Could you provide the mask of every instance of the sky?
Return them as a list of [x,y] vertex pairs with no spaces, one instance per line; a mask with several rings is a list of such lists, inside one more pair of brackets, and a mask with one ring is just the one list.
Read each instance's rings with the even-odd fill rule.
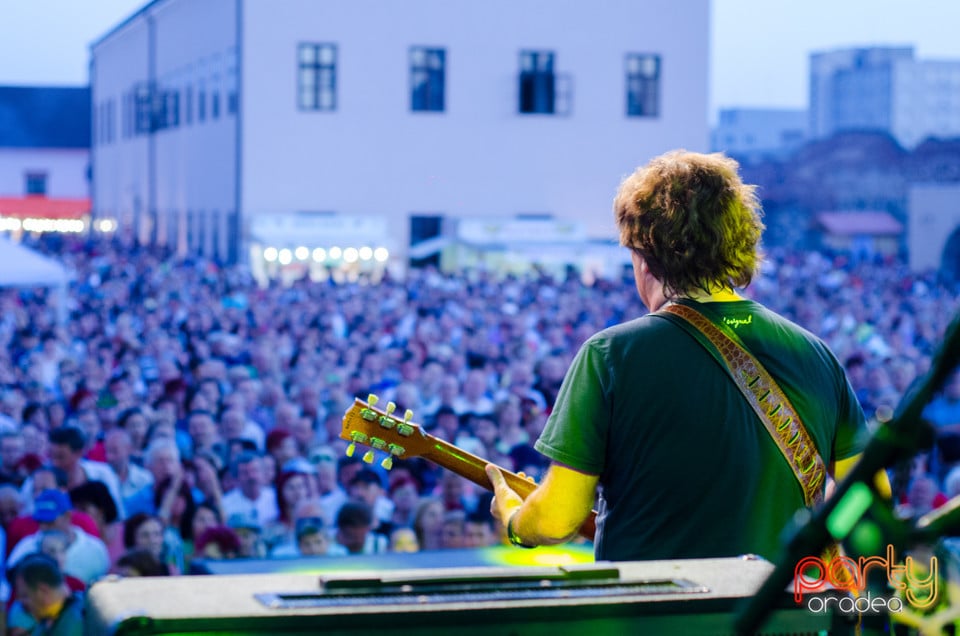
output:
[[[719,108],[744,107],[806,108],[808,56],[812,52],[857,46],[912,45],[919,59],[960,59],[960,41],[955,28],[960,22],[960,0],[711,0],[710,113],[713,121]],[[144,0],[0,0],[0,85],[86,84],[88,77],[88,45],[147,2]]]

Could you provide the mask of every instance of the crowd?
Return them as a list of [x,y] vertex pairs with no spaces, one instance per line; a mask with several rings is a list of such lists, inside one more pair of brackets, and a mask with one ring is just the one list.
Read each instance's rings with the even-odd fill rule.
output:
[[[560,278],[535,270],[527,276],[498,276],[480,269],[449,276],[428,268],[411,271],[406,279],[260,286],[243,267],[223,267],[204,259],[177,260],[114,240],[83,241],[58,237],[36,245],[61,259],[76,274],[63,308],[54,294],[38,289],[0,289],[0,538],[8,572],[44,571],[41,554],[70,590],[82,590],[103,575],[175,575],[196,572],[199,560],[334,555],[495,545],[503,538],[489,515],[489,495],[469,482],[422,459],[396,460],[391,470],[367,461],[339,438],[342,416],[355,398],[375,394],[433,434],[514,471],[536,476],[546,467],[532,446],[548,415],[569,362],[581,343],[597,330],[644,313],[629,273],[585,284],[572,270]],[[772,250],[760,276],[746,293],[824,338],[845,366],[869,417],[895,408],[913,382],[923,375],[958,305],[958,291],[930,274],[917,275],[895,260]],[[950,457],[937,456],[915,469],[905,503],[915,513],[960,489],[960,474],[950,490]],[[15,585],[3,585],[11,626],[31,621],[32,587],[15,575]],[[938,398],[937,425],[960,424],[960,382]]]

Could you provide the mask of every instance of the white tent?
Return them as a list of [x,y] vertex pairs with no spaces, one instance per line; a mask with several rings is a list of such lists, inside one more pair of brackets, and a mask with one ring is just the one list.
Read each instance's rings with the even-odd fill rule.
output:
[[0,237],[0,287],[48,287],[57,292],[58,318],[63,323],[66,310],[66,290],[71,277],[69,270],[62,264],[4,237]]

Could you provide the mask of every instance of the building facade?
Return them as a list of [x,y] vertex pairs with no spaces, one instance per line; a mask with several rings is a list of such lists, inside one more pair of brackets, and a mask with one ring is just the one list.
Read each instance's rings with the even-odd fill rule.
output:
[[411,246],[450,232],[459,219],[508,219],[527,217],[581,224],[588,240],[614,237],[610,203],[621,178],[651,157],[672,148],[707,149],[708,0],[583,3],[576,0],[491,0],[485,3],[453,3],[442,0],[284,0],[282,12],[268,0],[154,0],[91,46],[91,87],[95,112],[117,113],[114,118],[95,120],[93,209],[98,216],[115,218],[140,238],[231,260],[262,257],[281,266],[322,256],[324,263],[354,247],[360,259],[382,247],[392,260],[404,261]]
[[37,86],[0,86],[0,230],[20,231],[24,229],[40,231],[65,228],[69,231],[82,231],[85,226],[81,220],[90,211],[90,93],[87,87]]
[[880,131],[890,133],[904,148],[911,149],[929,137],[943,138],[960,135],[960,61],[917,60],[912,47],[876,47],[847,49],[812,54],[810,60],[810,134],[815,140],[846,131]]
[[722,151],[741,160],[754,161],[783,158],[800,148],[807,139],[808,112],[801,109],[772,109],[738,108],[736,109],[722,109],[719,114],[718,125],[712,130],[711,147],[712,151]]

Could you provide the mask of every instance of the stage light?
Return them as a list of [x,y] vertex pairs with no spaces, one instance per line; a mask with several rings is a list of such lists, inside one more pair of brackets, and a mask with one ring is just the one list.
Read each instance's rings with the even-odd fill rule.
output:
[[382,263],[387,261],[389,257],[389,253],[387,249],[383,247],[379,247],[374,250],[373,256],[375,260]]
[[79,233],[84,231],[85,224],[82,220],[66,219],[56,219],[28,218],[23,220],[22,227],[24,231],[33,232]]
[[281,265],[287,265],[291,263],[293,258],[293,255],[291,250],[287,248],[282,248],[279,252],[278,258]]
[[267,247],[263,253],[263,258],[268,262],[275,262],[278,257],[278,252],[277,248],[273,247]]
[[359,257],[359,254],[357,249],[353,247],[347,247],[343,252],[343,259],[348,263],[353,263],[357,261]]
[[314,261],[319,263],[325,260],[327,255],[326,252],[327,251],[319,247],[314,249],[312,253],[312,257]]
[[117,228],[117,222],[113,219],[105,218],[97,221],[96,226],[97,230],[103,233],[109,233],[115,231]]
[[359,249],[359,256],[361,260],[365,261],[369,261],[373,256],[373,249],[367,246],[364,246]]
[[295,251],[295,255],[297,259],[302,261],[307,259],[309,256],[309,251],[307,247],[303,246],[298,246]]
[[342,255],[342,251],[340,247],[334,246],[329,249],[329,255],[331,259],[340,259]]
[[0,217],[0,231],[16,231],[20,230],[22,225],[20,219],[16,218],[8,217]]

